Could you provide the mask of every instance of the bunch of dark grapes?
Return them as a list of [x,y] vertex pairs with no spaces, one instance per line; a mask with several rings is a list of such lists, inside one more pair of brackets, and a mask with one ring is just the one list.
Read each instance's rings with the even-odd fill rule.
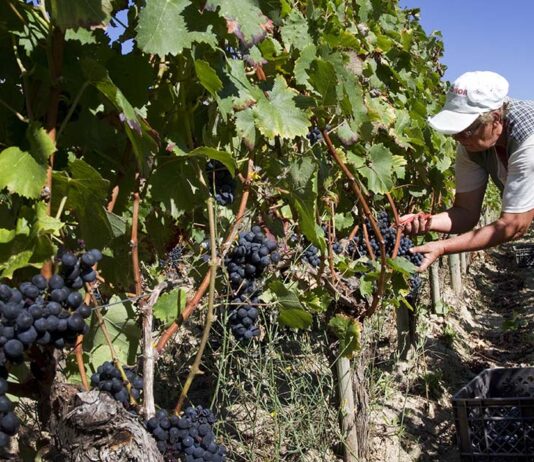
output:
[[67,287],[77,290],[83,287],[84,282],[85,283],[95,282],[97,275],[96,270],[92,267],[102,259],[102,253],[97,249],[92,249],[78,256],[69,251],[64,251],[59,258],[61,263],[61,274]]
[[322,140],[323,138],[321,131],[317,126],[313,126],[309,131],[307,135],[306,136],[310,142],[311,146],[318,142]]
[[258,311],[257,306],[263,302],[256,296],[248,298],[246,295],[242,295],[232,300],[230,306],[230,311],[229,320],[231,329],[234,335],[237,340],[249,340],[260,335],[260,331],[256,324],[258,317]]
[[55,274],[48,280],[39,274],[32,277],[31,281],[22,282],[17,289],[4,284],[0,285],[0,364],[4,364],[6,360],[16,363],[23,360],[24,351],[33,344],[42,345],[52,345],[58,348],[74,343],[77,336],[86,333],[88,328],[84,320],[91,315],[91,309],[83,303],[83,295],[77,291],[86,282],[95,281],[96,275],[93,265],[103,257],[98,250],[94,249],[77,257],[69,252],[64,252],[61,258],[61,274]]
[[200,407],[188,407],[181,416],[171,415],[165,410],[157,411],[156,416],[146,421],[146,428],[156,439],[158,448],[168,461],[180,460],[184,462],[201,462],[205,461],[220,462],[225,460],[225,449],[222,445],[218,445],[215,440],[215,435],[212,427],[216,420],[214,414],[208,409]]
[[178,265],[182,259],[183,253],[182,255],[183,249],[178,245],[168,252],[165,259],[160,260],[160,267],[166,267],[168,266],[177,269]]
[[[391,256],[393,252],[396,238],[396,230],[392,227],[388,216],[386,212],[382,211],[377,215],[377,224],[384,239],[385,250],[387,255]],[[418,253],[412,253],[409,251],[414,245],[410,238],[402,234],[397,255],[405,258],[416,266],[420,266],[423,260],[422,254]],[[368,255],[368,250],[361,232],[348,245],[348,253],[354,258]],[[380,253],[380,248],[374,230],[366,218],[365,225],[368,233],[369,243],[373,251],[374,255],[378,257]],[[409,282],[411,291],[409,295],[413,296],[417,293],[422,283],[420,276],[414,273],[410,278]]]
[[301,259],[309,264],[314,267],[318,267],[320,265],[321,259],[319,252],[319,249],[315,246],[310,244],[310,245],[305,248],[302,255]]
[[[334,235],[334,238],[332,244],[332,251],[337,254],[341,254],[343,251],[343,247],[340,241],[336,240]],[[324,224],[322,226],[327,241],[330,241],[331,236],[328,230],[328,226]]]
[[13,411],[13,403],[7,398],[6,394],[8,387],[7,377],[8,375],[7,371],[4,367],[0,367],[0,447],[4,448],[9,445],[10,437],[15,435],[18,431],[20,425],[17,417]]
[[143,388],[143,379],[129,368],[124,368],[125,375],[131,386],[129,395],[127,385],[123,380],[119,369],[115,367],[113,363],[107,361],[98,367],[96,372],[91,377],[91,386],[97,388],[101,391],[107,392],[116,400],[120,402],[127,408],[129,407],[129,398],[130,394],[137,401],[141,396]]
[[236,295],[245,293],[252,294],[256,292],[258,288],[256,282],[262,275],[264,270],[272,263],[277,264],[280,260],[280,255],[277,250],[278,246],[275,241],[266,237],[259,226],[253,226],[250,232],[243,232],[239,234],[238,244],[230,251],[225,259],[225,263],[229,276],[230,284]]
[[210,191],[214,193],[215,200],[221,205],[225,206],[233,203],[234,199],[235,181],[229,171],[221,162],[214,160],[207,161],[206,170],[207,176],[208,176]]

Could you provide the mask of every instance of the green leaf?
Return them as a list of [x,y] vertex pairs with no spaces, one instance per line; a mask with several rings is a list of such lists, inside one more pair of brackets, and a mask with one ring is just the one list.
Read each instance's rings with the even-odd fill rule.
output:
[[183,151],[178,151],[174,150],[175,153],[179,155],[181,154],[190,157],[204,157],[216,160],[220,162],[228,169],[232,176],[235,176],[235,171],[237,167],[237,164],[231,153],[224,151],[220,151],[216,149],[209,147],[203,146],[205,147],[198,147],[187,153],[183,153]]
[[46,166],[39,164],[29,153],[22,151],[17,147],[11,147],[0,152],[0,189],[7,188],[10,193],[15,193],[27,198],[35,199],[39,197],[46,180]]
[[410,274],[415,272],[417,268],[414,264],[404,257],[397,257],[394,259],[388,258],[387,261],[390,267],[396,271],[398,271],[404,274]]
[[201,60],[195,60],[195,70],[200,83],[212,96],[216,97],[218,92],[223,88],[223,84],[216,72],[209,64],[208,62]]
[[301,309],[291,308],[282,308],[279,313],[278,322],[286,326],[297,329],[305,329],[311,326],[313,319],[311,314]]
[[269,20],[265,17],[255,1],[251,0],[208,0],[206,6],[210,9],[214,9],[219,8],[219,15],[225,18],[228,24],[228,30],[232,32],[248,45],[252,45],[260,40],[265,36],[265,27],[269,24]]
[[289,289],[280,281],[273,281],[269,286],[270,292],[275,295],[275,299],[279,306],[279,312],[278,321],[282,324],[292,328],[301,329],[309,328],[312,322],[312,316],[304,308],[303,304],[300,302],[299,297],[295,292]]
[[326,252],[326,244],[322,228],[316,222],[317,194],[317,168],[315,164],[308,156],[293,162],[290,166],[289,173],[289,181],[287,187],[289,191],[288,200],[297,213],[299,220],[299,227],[308,240],[317,246],[325,256]]
[[39,123],[31,122],[26,132],[26,136],[30,144],[30,153],[37,162],[42,165],[47,165],[48,159],[55,151],[55,145],[49,136]]
[[301,303],[298,296],[295,292],[290,290],[280,281],[273,281],[269,286],[270,290],[276,295],[276,299],[279,304],[284,308],[297,309],[304,309],[304,307]]
[[[140,330],[137,324],[133,310],[122,303],[117,303],[121,299],[115,295],[110,300],[111,305],[103,317],[114,348],[117,354],[119,361],[123,364],[134,364],[139,346]],[[94,370],[103,362],[111,359],[111,354],[107,346],[103,333],[93,316],[89,332],[84,338],[84,350],[89,351],[92,365]]]
[[65,172],[59,173],[54,173],[54,183],[53,188],[57,200],[63,196],[67,197],[66,207],[74,211],[78,219],[83,239],[92,247],[102,248],[106,246],[113,236],[112,229],[105,208],[109,186],[109,181],[103,179],[99,172],[82,160],[76,159],[69,164],[70,178]]
[[310,78],[310,81],[314,88],[321,96],[321,103],[326,106],[335,105],[337,101],[337,80],[334,66],[328,62],[317,58],[312,64],[308,73]]
[[186,161],[185,157],[175,157],[173,158],[163,158],[158,162],[158,166],[150,178],[151,191],[153,200],[161,202],[164,206],[167,212],[172,215],[175,219],[181,216],[185,212],[204,205],[204,201],[208,198],[208,190],[200,184],[198,177],[198,172],[191,163]]
[[158,55],[162,57],[168,54],[175,56],[191,46],[194,42],[205,42],[215,47],[215,38],[210,32],[190,31],[183,13],[186,8],[192,3],[188,0],[150,0],[140,12],[136,38],[138,46],[146,53]]
[[235,116],[235,124],[237,133],[240,138],[242,138],[246,146],[251,150],[253,149],[256,143],[256,129],[254,121],[254,113],[251,108],[247,108],[247,109],[237,112]]
[[10,256],[8,259],[1,262],[0,265],[1,276],[5,278],[11,278],[16,270],[28,266],[30,263],[31,258],[33,254],[33,249],[27,250],[20,251]]
[[310,124],[308,116],[305,112],[297,108],[294,99],[296,92],[288,87],[286,82],[282,76],[278,75],[272,90],[267,98],[263,97],[259,99],[253,110],[257,126],[260,132],[269,139],[273,139],[277,136],[284,138],[291,139],[298,136],[305,136],[308,132],[308,128]]
[[135,110],[120,90],[114,83],[109,76],[108,71],[100,64],[96,61],[89,58],[82,59],[82,67],[84,74],[90,83],[96,87],[115,107],[119,112],[119,120],[123,123],[124,129],[132,145],[133,151],[138,162],[138,167],[143,175],[148,175],[148,168],[146,160],[149,154],[156,151],[157,147],[154,139],[150,136],[146,122],[139,118]]
[[309,77],[308,70],[310,69],[312,62],[316,59],[316,55],[317,51],[316,47],[313,43],[309,43],[305,48],[303,48],[298,59],[295,62],[294,70],[295,80],[297,84],[303,86],[310,91],[314,90],[313,86],[309,83]]
[[104,27],[109,22],[112,9],[111,0],[50,0],[50,6],[51,16],[54,22],[62,29],[82,27],[87,28],[99,26]]
[[369,161],[368,166],[362,167],[359,172],[368,179],[368,187],[373,193],[380,194],[384,194],[390,191],[393,187],[392,170],[392,152],[381,143],[372,146],[368,153]]
[[187,299],[187,294],[185,289],[181,288],[177,288],[169,292],[161,295],[153,308],[153,314],[155,318],[161,321],[166,325],[167,325],[176,320],[186,305]]
[[350,358],[361,349],[361,326],[357,321],[343,314],[336,314],[329,322],[328,326],[340,341],[340,352],[345,356]]
[[308,31],[308,22],[297,8],[294,8],[291,12],[285,19],[283,24],[280,28],[283,43],[284,43],[286,51],[290,51],[291,47],[300,50],[302,50],[308,46],[313,40]]
[[320,287],[314,289],[305,291],[300,297],[300,301],[304,306],[309,312],[309,310],[321,313],[326,311],[332,302],[333,298],[327,290]]

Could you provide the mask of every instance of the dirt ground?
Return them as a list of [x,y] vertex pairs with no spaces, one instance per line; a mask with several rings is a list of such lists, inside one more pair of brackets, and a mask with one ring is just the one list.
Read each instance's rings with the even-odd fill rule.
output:
[[512,245],[508,244],[492,250],[473,254],[463,279],[464,289],[460,296],[454,295],[449,284],[448,267],[440,267],[441,293],[447,313],[443,315],[431,314],[428,300],[421,300],[419,318],[419,338],[410,358],[403,362],[394,361],[393,339],[382,339],[376,351],[376,393],[372,416],[371,462],[386,461],[437,461],[452,462],[460,460],[456,445],[454,419],[451,397],[463,386],[484,369],[496,367],[521,367],[531,365],[534,358],[534,267],[521,268],[517,265]]

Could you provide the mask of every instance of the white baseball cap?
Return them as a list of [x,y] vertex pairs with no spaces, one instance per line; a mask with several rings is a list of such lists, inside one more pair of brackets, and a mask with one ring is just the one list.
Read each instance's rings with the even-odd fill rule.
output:
[[502,107],[508,93],[509,85],[507,80],[499,74],[489,71],[476,71],[474,72],[466,72],[455,80],[448,92],[445,105],[439,113],[428,119],[430,126],[439,132],[450,135],[459,133],[471,125],[481,114]]

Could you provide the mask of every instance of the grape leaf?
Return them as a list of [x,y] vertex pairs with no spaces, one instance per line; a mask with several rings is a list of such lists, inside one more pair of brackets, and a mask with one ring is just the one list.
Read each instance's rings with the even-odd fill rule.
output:
[[[112,304],[104,316],[104,321],[119,361],[123,364],[131,364],[135,363],[136,355],[139,345],[140,333],[139,328],[135,320],[135,316],[131,308],[120,302],[120,298],[115,295],[111,297],[109,304]],[[94,316],[91,320],[89,332],[84,337],[84,350],[91,352],[90,356],[93,370],[105,361],[111,359],[109,350],[104,335]]]
[[235,116],[235,122],[237,134],[242,138],[246,146],[251,150],[254,148],[256,141],[256,128],[254,122],[254,114],[252,109],[248,108],[244,110],[237,112]]
[[204,42],[215,46],[215,37],[208,31],[204,32],[198,31],[190,31],[186,19],[183,14],[185,9],[192,3],[188,0],[150,0],[140,12],[136,38],[138,46],[146,53],[155,54],[162,57],[168,54],[175,56],[196,42]]
[[373,193],[382,194],[389,192],[393,186],[392,169],[393,163],[392,154],[390,150],[380,143],[371,147],[368,153],[369,161],[368,165],[361,168],[359,171],[368,181],[368,187]]
[[340,341],[340,352],[345,356],[350,358],[361,349],[361,326],[357,321],[343,314],[336,314],[329,322],[328,326]]
[[113,82],[109,76],[107,69],[97,62],[89,58],[82,59],[82,68],[85,75],[89,82],[97,88],[115,107],[119,112],[119,120],[123,123],[124,129],[132,145],[133,151],[137,159],[139,168],[144,175],[148,173],[146,157],[157,149],[156,143],[148,132],[148,126],[137,114],[135,110],[120,90]]
[[294,100],[296,92],[288,87],[286,82],[281,75],[277,76],[272,90],[267,97],[263,96],[259,99],[253,110],[257,127],[262,134],[271,140],[277,136],[284,138],[291,139],[297,136],[305,136],[308,132],[308,128],[310,124],[308,114],[297,107]]
[[30,123],[26,132],[26,136],[30,144],[30,153],[39,164],[45,165],[50,157],[55,151],[55,145],[49,136],[39,123],[34,122]]
[[104,179],[94,168],[82,160],[77,159],[69,163],[70,177],[64,172],[55,172],[53,188],[56,197],[67,196],[66,207],[74,211],[78,219],[82,236],[89,246],[99,248],[105,247],[114,235],[104,206],[107,201],[107,195],[109,187],[109,181]]
[[22,151],[17,147],[11,147],[0,152],[0,189],[7,188],[10,193],[15,193],[27,198],[35,199],[39,197],[46,180],[46,166],[38,163],[28,152]]
[[50,0],[50,6],[51,16],[54,22],[62,29],[82,27],[87,28],[98,26],[103,27],[109,22],[112,9],[112,5],[111,0]]
[[316,47],[313,43],[309,43],[307,46],[302,49],[299,57],[295,63],[294,70],[295,80],[297,84],[305,87],[312,92],[314,90],[313,86],[309,83],[309,76],[308,71],[310,67],[312,62],[316,59],[316,55],[317,51]]
[[208,62],[201,60],[195,60],[195,68],[196,74],[202,86],[207,89],[212,96],[217,97],[217,93],[222,89],[223,85],[215,70],[210,66]]
[[177,319],[180,314],[186,305],[186,290],[182,288],[177,288],[169,292],[161,295],[153,308],[153,314],[155,318],[161,321],[166,325]]
[[218,14],[227,20],[227,27],[229,32],[233,33],[248,46],[258,43],[265,36],[266,30],[270,28],[270,20],[264,16],[262,12],[258,7],[255,1],[249,0],[208,0],[206,4],[206,8],[213,9],[219,8]]
[[286,51],[290,51],[291,47],[300,50],[302,50],[311,44],[313,40],[309,33],[308,27],[308,23],[300,11],[295,7],[288,16],[284,19],[284,23],[280,28],[282,38]]

